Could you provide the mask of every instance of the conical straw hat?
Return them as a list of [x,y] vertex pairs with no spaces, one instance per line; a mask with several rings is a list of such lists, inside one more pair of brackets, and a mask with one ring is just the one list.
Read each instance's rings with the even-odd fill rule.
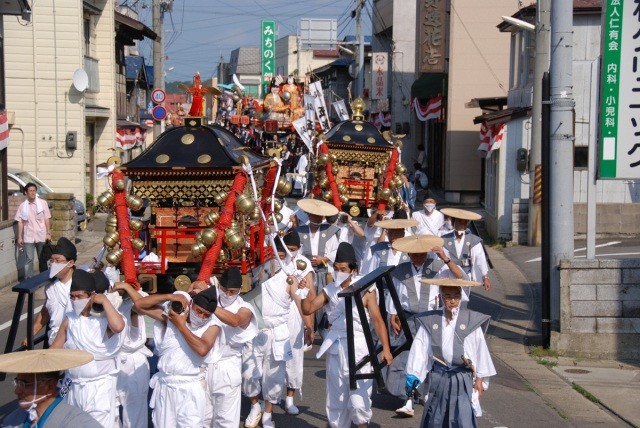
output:
[[420,280],[421,283],[426,285],[449,286],[470,287],[474,287],[482,285],[481,283],[473,281],[461,279],[451,278],[436,278],[430,279],[426,278]]
[[302,199],[297,202],[298,207],[308,214],[312,214],[322,216],[332,216],[338,214],[339,210],[333,205],[323,201],[316,199]]
[[425,253],[430,252],[433,247],[438,246],[443,246],[444,242],[442,238],[432,235],[413,235],[395,240],[392,245],[393,249],[407,253]]
[[443,208],[439,211],[443,214],[452,218],[465,220],[472,221],[476,221],[481,219],[482,217],[481,215],[471,211],[455,208]]
[[38,373],[62,371],[71,368],[80,366],[92,361],[94,357],[89,353],[84,351],[67,349],[44,349],[40,350],[31,350],[0,355],[0,372],[15,373]]

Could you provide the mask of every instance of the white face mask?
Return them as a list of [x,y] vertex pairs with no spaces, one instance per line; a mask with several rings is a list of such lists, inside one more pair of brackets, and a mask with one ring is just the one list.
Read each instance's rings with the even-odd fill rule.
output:
[[27,410],[29,417],[30,422],[34,422],[38,419],[38,415],[36,410],[37,404],[46,399],[50,395],[48,394],[44,395],[38,398],[35,398],[37,389],[37,383],[35,383],[34,388],[33,395],[34,399],[30,401],[20,401],[19,404],[20,407]]
[[192,328],[196,330],[199,329],[206,324],[209,320],[209,318],[204,319],[195,314],[195,312],[190,311],[189,316],[189,322]]
[[296,258],[298,254],[298,250],[294,250],[296,251],[290,251],[291,257],[291,259],[295,259]]
[[57,276],[57,274],[61,272],[62,270],[68,266],[69,262],[65,262],[67,263],[52,263],[49,269],[49,278],[52,279]]
[[72,300],[72,304],[74,312],[77,316],[81,316],[82,313],[86,307],[89,302],[90,298],[86,298],[82,299]]
[[238,296],[237,294],[230,296],[226,295],[223,291],[218,290],[218,294],[220,306],[223,307],[227,307],[231,305],[236,301]]
[[351,277],[351,273],[349,272],[335,272],[335,283],[340,286],[341,284],[349,278]]
[[425,209],[429,212],[432,212],[435,208],[435,204],[424,204]]

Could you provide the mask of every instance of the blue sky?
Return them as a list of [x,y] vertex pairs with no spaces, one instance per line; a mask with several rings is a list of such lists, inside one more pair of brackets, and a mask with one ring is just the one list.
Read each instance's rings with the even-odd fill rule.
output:
[[[351,11],[355,8],[356,0],[318,0],[297,2],[289,0],[173,0],[173,12],[165,14],[165,53],[167,57],[165,66],[167,82],[190,80],[195,72],[199,71],[204,79],[215,75],[216,67],[221,57],[228,62],[230,51],[241,46],[260,46],[260,20],[265,19],[275,20],[278,26],[279,37],[297,33],[300,18],[338,19],[338,38],[355,34],[355,21],[351,16]],[[152,0],[120,0],[138,10],[140,20],[151,27],[151,8]],[[371,22],[371,0],[367,0],[366,10],[363,14],[363,27],[366,34],[370,34]],[[148,64],[152,62],[152,49],[150,41],[146,40],[140,44],[140,54],[146,56]]]

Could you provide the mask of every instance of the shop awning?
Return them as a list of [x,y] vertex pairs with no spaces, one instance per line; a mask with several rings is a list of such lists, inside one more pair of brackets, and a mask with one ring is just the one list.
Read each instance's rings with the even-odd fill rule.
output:
[[474,124],[485,123],[487,126],[491,126],[499,124],[506,123],[514,119],[530,115],[531,113],[531,107],[518,107],[514,108],[509,108],[481,115],[474,118]]
[[444,73],[424,73],[412,84],[411,91],[411,97],[421,99],[429,99],[437,97],[440,94],[445,94],[445,88],[447,75]]

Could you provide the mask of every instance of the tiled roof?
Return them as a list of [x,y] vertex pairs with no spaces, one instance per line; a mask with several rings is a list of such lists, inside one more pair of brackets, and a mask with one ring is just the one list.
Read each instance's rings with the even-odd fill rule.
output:
[[230,59],[230,67],[229,74],[243,74],[260,75],[261,71],[260,48],[256,47],[241,47],[231,52]]

